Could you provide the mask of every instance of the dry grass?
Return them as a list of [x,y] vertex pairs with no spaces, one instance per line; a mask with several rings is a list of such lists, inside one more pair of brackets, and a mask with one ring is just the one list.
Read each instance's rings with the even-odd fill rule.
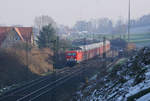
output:
[[30,68],[32,72],[34,72],[38,74],[42,74],[46,72],[52,71],[53,69],[52,62],[53,64],[52,59],[52,57],[53,53],[48,49],[44,49],[40,50],[36,49],[32,49],[30,54],[29,59],[30,63],[28,64],[30,64],[29,67]]
[[[52,62],[52,52],[48,49],[44,49],[40,50],[35,48],[32,48],[30,52],[29,50],[28,57],[28,62],[27,62],[27,52],[24,50],[19,49],[15,49],[11,48],[12,49],[1,49],[0,52],[0,85],[4,85],[4,86],[13,84],[21,82],[30,80],[40,76],[43,73],[51,71],[53,69]],[[27,63],[28,63],[28,65],[27,67]]]

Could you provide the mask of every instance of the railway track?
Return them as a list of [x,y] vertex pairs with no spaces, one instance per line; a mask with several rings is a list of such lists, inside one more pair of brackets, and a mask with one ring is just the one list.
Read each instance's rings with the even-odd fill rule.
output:
[[42,77],[38,79],[32,81],[26,84],[21,87],[14,89],[11,91],[4,94],[0,99],[0,101],[32,101],[37,98],[49,91],[53,89],[57,86],[60,85],[73,77],[82,72],[83,72],[84,69],[82,68],[75,68],[77,69],[71,68],[66,68],[64,69],[63,69],[50,76]]
[[84,68],[78,68],[78,69],[74,71],[70,71],[67,75],[64,76],[49,84],[48,84],[45,86],[27,95],[17,100],[18,101],[34,101],[39,98],[41,98],[39,97],[49,92],[58,86],[64,83],[68,80],[81,73],[82,72],[86,71],[85,70]]
[[[45,86],[45,84],[49,83],[53,81],[54,81],[54,75],[49,75],[47,76],[41,77],[37,79],[36,79],[24,84],[24,85],[21,86],[11,90],[7,92],[0,96],[0,101],[17,101],[15,100],[21,97],[27,95],[25,94],[29,94],[29,93],[34,91],[44,86]],[[65,68],[56,72],[57,74],[62,75],[63,75],[64,71],[68,72],[67,71],[68,67],[66,68]]]
[[45,94],[49,92],[60,85],[64,83],[68,80],[87,70],[88,69],[84,67],[80,68],[73,67],[71,68],[68,67],[57,71],[51,75],[43,77],[41,77],[28,83],[27,83],[20,87],[14,89],[4,94],[2,95],[4,96],[0,96],[0,101],[34,101],[38,99]]

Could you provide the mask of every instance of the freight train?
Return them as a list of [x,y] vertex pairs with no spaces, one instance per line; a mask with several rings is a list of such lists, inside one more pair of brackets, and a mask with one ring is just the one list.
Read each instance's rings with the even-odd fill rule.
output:
[[105,44],[102,42],[95,43],[86,45],[79,46],[77,49],[66,51],[66,56],[67,64],[70,65],[82,62],[83,61],[88,60],[96,56],[102,56],[104,52],[108,52],[110,49],[110,41],[106,40],[105,43]]

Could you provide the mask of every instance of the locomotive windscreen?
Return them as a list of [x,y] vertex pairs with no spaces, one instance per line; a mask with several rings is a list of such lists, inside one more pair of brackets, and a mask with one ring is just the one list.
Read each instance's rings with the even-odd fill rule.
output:
[[67,56],[76,56],[76,53],[67,53]]

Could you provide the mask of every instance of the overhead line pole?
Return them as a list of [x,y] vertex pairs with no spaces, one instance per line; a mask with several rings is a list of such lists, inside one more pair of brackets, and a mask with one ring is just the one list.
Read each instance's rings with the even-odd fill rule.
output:
[[128,44],[130,40],[130,0],[129,1],[129,7],[128,11],[129,9],[128,14]]
[[104,60],[103,65],[105,69],[106,67],[106,37],[104,35],[103,40],[103,58]]
[[84,53],[85,55],[84,56],[85,61],[87,58],[86,45],[86,36],[84,39]]

